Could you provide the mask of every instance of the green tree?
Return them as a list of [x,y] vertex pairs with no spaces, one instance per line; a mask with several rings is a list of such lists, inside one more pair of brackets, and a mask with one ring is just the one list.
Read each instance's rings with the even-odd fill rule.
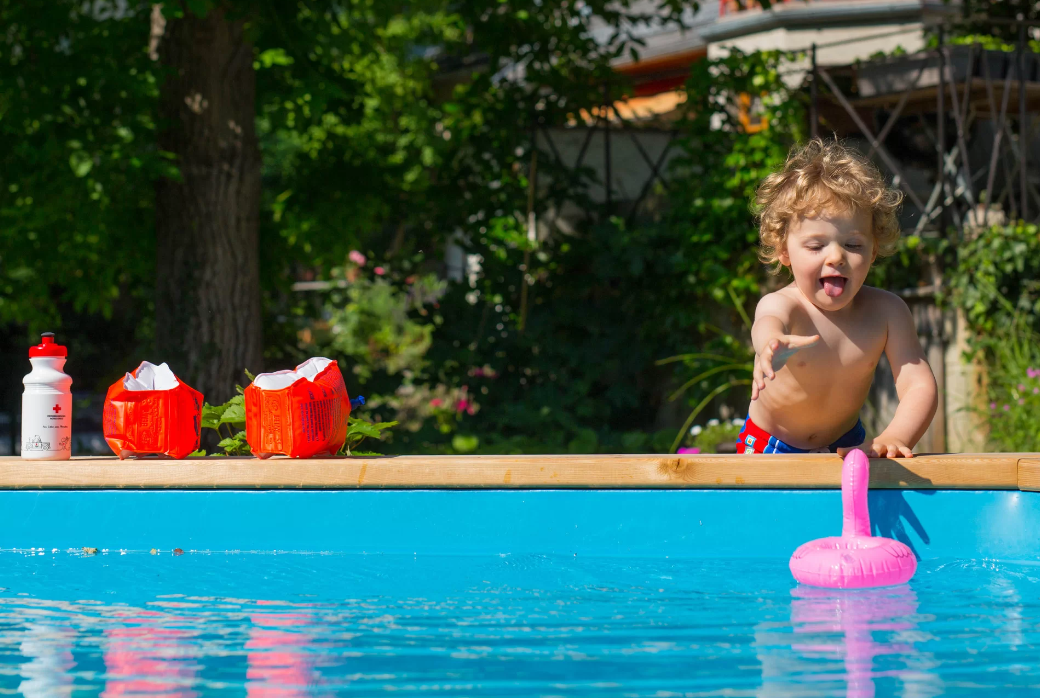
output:
[[147,11],[127,9],[125,2],[107,5],[66,2],[42,3],[7,2],[0,5],[5,37],[0,43],[0,322],[28,326],[32,332],[61,325],[60,307],[82,312],[110,315],[119,296],[129,294],[143,304],[149,299],[155,246],[151,223],[153,200],[150,181],[170,170],[168,157],[156,147],[157,72],[148,54],[150,23]]

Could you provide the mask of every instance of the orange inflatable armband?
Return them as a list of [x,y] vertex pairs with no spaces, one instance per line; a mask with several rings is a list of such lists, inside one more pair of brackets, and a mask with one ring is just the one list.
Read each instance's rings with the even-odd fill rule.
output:
[[316,357],[301,364],[292,371],[282,371],[258,375],[245,390],[246,434],[252,452],[260,458],[281,454],[299,458],[306,458],[318,455],[335,455],[345,443],[351,406],[348,393],[337,362],[326,358]]
[[129,373],[110,387],[107,393],[103,413],[103,427],[105,440],[121,460],[131,455],[158,454],[181,459],[199,448],[203,395],[177,378],[165,363],[157,366],[145,361],[133,373]]

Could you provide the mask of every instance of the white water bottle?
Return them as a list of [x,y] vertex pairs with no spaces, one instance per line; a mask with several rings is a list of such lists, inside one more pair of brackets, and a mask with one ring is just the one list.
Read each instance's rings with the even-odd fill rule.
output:
[[72,379],[63,370],[67,355],[66,347],[54,343],[54,333],[43,333],[40,344],[30,348],[29,355],[32,371],[23,378],[24,389],[22,403],[22,432],[21,455],[23,459],[44,460],[65,460],[71,458]]

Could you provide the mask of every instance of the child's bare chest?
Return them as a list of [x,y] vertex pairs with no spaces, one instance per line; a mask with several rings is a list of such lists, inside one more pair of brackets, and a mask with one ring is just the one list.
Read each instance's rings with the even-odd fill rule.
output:
[[858,376],[871,377],[884,350],[887,337],[887,325],[883,318],[872,317],[865,312],[835,320],[821,314],[814,316],[807,313],[802,317],[794,318],[792,333],[800,335],[820,335],[819,343],[795,355],[792,368],[792,373],[810,375],[825,380],[839,372],[847,379]]

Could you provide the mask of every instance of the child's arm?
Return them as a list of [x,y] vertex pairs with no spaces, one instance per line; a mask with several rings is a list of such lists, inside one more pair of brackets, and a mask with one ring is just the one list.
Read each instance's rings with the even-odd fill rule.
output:
[[756,400],[760,392],[766,388],[765,378],[775,379],[775,372],[781,369],[790,357],[799,350],[816,344],[819,340],[819,335],[805,336],[787,334],[793,303],[776,292],[763,297],[756,309],[755,322],[752,329],[752,340],[756,355],[753,369],[752,400]]
[[935,379],[919,342],[913,317],[905,302],[894,296],[889,296],[885,310],[889,315],[888,334],[885,351],[893,372],[899,401],[895,415],[886,429],[874,438],[871,444],[871,455],[879,457],[912,457],[912,449],[926,431],[936,411],[938,398]]

